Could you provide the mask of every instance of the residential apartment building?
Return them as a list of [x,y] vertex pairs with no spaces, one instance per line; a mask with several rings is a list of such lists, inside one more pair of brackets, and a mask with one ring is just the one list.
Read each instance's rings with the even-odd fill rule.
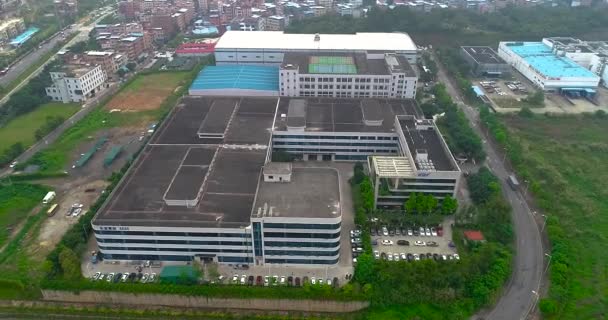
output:
[[284,30],[287,25],[288,27],[289,21],[288,23],[288,18],[284,16],[278,16],[272,15],[274,16],[270,16],[265,19],[265,29],[263,30],[270,31],[280,31]]
[[87,51],[83,56],[84,60],[86,64],[95,65],[100,65],[107,79],[115,78],[118,70],[121,67],[127,62],[123,55],[115,53],[111,51]]
[[84,66],[65,65],[59,70],[50,72],[50,76],[53,84],[45,89],[47,94],[53,101],[59,101],[65,103],[85,101],[99,92],[106,81],[106,76],[102,69],[101,65],[89,66]]

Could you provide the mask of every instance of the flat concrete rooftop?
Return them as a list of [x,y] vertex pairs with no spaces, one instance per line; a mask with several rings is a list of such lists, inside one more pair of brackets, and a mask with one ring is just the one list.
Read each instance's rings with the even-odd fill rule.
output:
[[409,149],[416,163],[417,170],[425,170],[425,166],[417,161],[416,160],[416,153],[424,150],[435,169],[430,171],[449,171],[458,170],[451,160],[452,156],[449,152],[446,144],[444,150],[444,145],[439,132],[433,122],[434,130],[422,129],[417,129],[416,121],[420,121],[413,119],[400,119],[399,122]]
[[461,48],[467,52],[472,58],[479,63],[484,64],[506,64],[506,62],[501,58],[498,55],[491,47],[485,46],[462,46]]
[[[340,76],[342,74],[373,75],[391,75],[389,66],[384,58],[378,59],[368,59],[365,53],[355,53],[349,54],[331,53],[315,54],[307,53],[289,52],[284,55],[282,67],[289,65],[298,66],[300,74],[323,74]],[[415,76],[414,70],[404,57],[398,56],[394,60],[395,65],[393,67],[395,71],[404,72],[408,76]],[[314,63],[312,59],[321,60],[328,60],[330,59],[337,60],[332,63]],[[323,68],[315,68],[320,64]]]
[[257,218],[265,217],[286,218],[296,218],[300,217],[311,218],[329,218],[340,217],[341,213],[339,174],[337,170],[332,168],[292,167],[291,182],[264,182],[261,176],[257,196],[252,213],[252,217]]
[[[305,124],[304,132],[360,132],[389,133],[394,132],[394,123],[396,115],[414,115],[421,118],[422,114],[414,100],[400,100],[374,99],[380,103],[371,106],[374,110],[366,110],[366,114],[373,115],[373,119],[382,119],[382,124],[379,126],[373,126],[365,125],[364,121],[363,110],[361,106],[361,99],[313,98],[306,99],[298,98],[293,99],[306,101]],[[282,117],[283,114],[288,116],[290,98],[281,98],[275,121],[275,131],[287,131],[288,123],[288,117]]]
[[[186,97],[178,104],[167,118],[159,127],[149,143],[142,151],[129,171],[96,216],[93,225],[127,226],[192,227],[243,227],[249,225],[251,211],[261,169],[265,161],[277,99],[249,98],[235,99]],[[206,128],[206,119],[221,119],[220,124],[212,129],[224,128],[224,138],[200,139],[197,134],[201,127]],[[164,200],[189,200],[199,198],[196,207],[170,206]],[[232,110],[230,121],[225,123],[225,109]],[[212,114],[214,110],[223,114],[219,116]]]

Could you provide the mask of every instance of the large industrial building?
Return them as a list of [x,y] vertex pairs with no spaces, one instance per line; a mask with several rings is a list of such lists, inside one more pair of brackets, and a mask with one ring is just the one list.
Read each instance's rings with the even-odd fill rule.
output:
[[461,46],[461,54],[471,67],[472,73],[477,76],[481,76],[498,77],[507,76],[510,74],[511,68],[492,48],[485,46]]
[[[401,206],[411,193],[430,193],[440,199],[448,195],[454,196],[460,177],[460,171],[432,120],[417,120],[422,116],[413,100],[252,98],[186,97],[159,128],[92,222],[99,249],[106,260],[155,260],[188,261],[195,259],[210,260],[225,264],[262,264],[335,265],[345,253],[341,252],[340,239],[349,235],[341,233],[342,213],[340,176],[333,168],[305,165],[308,161],[335,161],[370,160],[377,190],[377,206]],[[408,169],[407,176],[387,177],[375,169],[376,161],[388,157],[395,163],[404,162]],[[285,152],[307,162],[277,163],[270,161],[272,152]]]
[[227,31],[215,45],[215,57],[217,66],[204,68],[199,75],[190,91],[190,95],[211,96],[233,96],[238,95],[259,96],[314,97],[354,98],[378,98],[407,99],[415,97],[417,76],[410,64],[416,61],[417,48],[406,33],[359,33],[350,35],[286,34],[282,32],[260,31],[249,32],[235,31]]
[[552,47],[542,42],[500,42],[498,52],[499,56],[512,66],[537,86],[543,90],[549,92],[555,92],[580,95],[586,96],[593,95],[600,82],[600,77],[595,73],[584,67],[579,65],[566,56],[554,51]]
[[330,168],[310,168],[284,163],[269,163],[271,135],[278,99],[235,98],[190,98],[185,98],[158,130],[96,216],[92,223],[100,251],[107,260],[147,260],[190,261],[194,259],[209,260],[227,264],[251,264],[278,263],[308,265],[323,265],[336,264],[339,258],[341,227],[340,185],[337,172]]

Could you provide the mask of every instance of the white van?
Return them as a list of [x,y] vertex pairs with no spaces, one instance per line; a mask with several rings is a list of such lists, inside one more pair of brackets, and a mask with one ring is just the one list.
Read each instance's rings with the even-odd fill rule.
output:
[[54,191],[49,191],[43,199],[43,204],[47,204],[49,203],[55,198],[56,194]]

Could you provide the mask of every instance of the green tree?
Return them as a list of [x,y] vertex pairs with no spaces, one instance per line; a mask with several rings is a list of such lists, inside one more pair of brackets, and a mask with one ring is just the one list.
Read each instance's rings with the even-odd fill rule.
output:
[[364,284],[373,282],[376,272],[375,265],[372,255],[365,253],[357,257],[357,264],[355,270],[355,279],[359,282]]
[[534,114],[531,110],[531,109],[527,107],[523,107],[518,113],[519,116],[527,118],[531,118],[535,115]]
[[356,184],[360,184],[362,182],[366,175],[365,174],[363,164],[360,162],[356,162],[354,168],[354,173],[352,183]]
[[449,215],[454,213],[456,210],[458,206],[457,200],[448,195],[443,200],[441,204],[441,213],[445,215]]
[[536,90],[535,92],[528,95],[524,100],[525,101],[532,105],[537,106],[544,106],[544,102],[545,96],[543,91],[541,90]]
[[405,209],[407,213],[414,213],[415,209],[416,211],[417,203],[417,197],[416,193],[412,193],[408,196],[410,197],[405,201],[404,206]]
[[137,64],[134,62],[130,62],[126,64],[126,68],[130,70],[131,72],[135,70]]
[[421,213],[425,212],[428,206],[427,204],[428,198],[422,194],[417,194],[416,199],[416,208],[415,210],[416,212],[421,214]]
[[478,204],[484,203],[494,196],[500,193],[500,186],[498,182],[498,178],[492,174],[488,168],[484,166],[485,167],[480,168],[478,172],[469,176],[467,179],[468,186],[472,200]]
[[63,247],[59,255],[59,261],[61,268],[63,271],[64,278],[71,280],[77,280],[81,277],[80,262],[78,257],[75,252],[71,249],[67,247]]
[[426,198],[425,204],[426,208],[425,209],[426,213],[430,214],[431,213],[437,208],[438,202],[436,198],[432,195],[430,194],[425,196]]

